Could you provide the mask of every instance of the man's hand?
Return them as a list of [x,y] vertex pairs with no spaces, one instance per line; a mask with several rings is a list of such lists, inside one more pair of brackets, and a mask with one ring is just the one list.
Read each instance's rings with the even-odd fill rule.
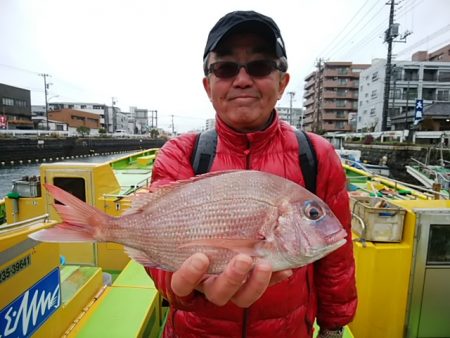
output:
[[248,307],[261,297],[269,285],[275,284],[287,278],[292,275],[292,270],[286,270],[273,273],[270,264],[262,262],[254,265],[253,260],[250,256],[239,254],[232,259],[222,273],[218,275],[206,275],[210,261],[207,256],[201,253],[197,253],[187,259],[177,271],[173,273],[171,284],[173,292],[180,297],[187,296],[195,290],[202,292],[209,301],[219,306],[223,306],[230,300],[240,307]]

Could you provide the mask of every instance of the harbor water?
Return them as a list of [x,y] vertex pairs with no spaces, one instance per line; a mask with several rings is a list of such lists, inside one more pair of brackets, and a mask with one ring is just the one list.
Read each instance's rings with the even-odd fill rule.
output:
[[[28,164],[0,167],[0,199],[7,195],[12,189],[13,181],[18,180],[25,176],[38,176],[41,163],[37,163],[35,164]],[[112,160],[126,155],[128,152],[124,153],[94,156],[67,160],[64,162],[77,162],[94,163],[98,163]]]

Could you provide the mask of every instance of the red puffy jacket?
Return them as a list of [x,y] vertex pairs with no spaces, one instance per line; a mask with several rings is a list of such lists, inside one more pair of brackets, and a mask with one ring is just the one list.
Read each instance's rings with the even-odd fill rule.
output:
[[[356,309],[357,300],[354,275],[354,263],[350,230],[350,215],[345,173],[332,145],[318,135],[309,134],[317,155],[318,163],[317,195],[327,203],[349,233],[346,245],[322,259],[305,267],[295,269],[293,275],[286,280],[268,288],[261,298],[247,309],[239,308],[230,302],[221,308],[209,302],[202,294],[195,292],[186,297],[177,297],[170,288],[171,273],[156,269],[147,269],[157,287],[170,304],[170,312],[163,337],[281,337],[286,338],[291,337],[302,338],[311,337],[313,323],[316,317],[319,325],[325,328],[334,328],[346,325],[352,320]],[[274,120],[266,130],[252,133],[239,133],[232,130],[219,119],[215,122],[218,138],[216,154],[211,171],[238,169],[253,169],[271,173],[284,177],[305,186],[299,163],[298,141],[292,128],[275,114]],[[190,162],[196,138],[196,134],[185,134],[166,143],[159,153],[153,170],[152,188],[173,181],[193,177],[194,173]]]

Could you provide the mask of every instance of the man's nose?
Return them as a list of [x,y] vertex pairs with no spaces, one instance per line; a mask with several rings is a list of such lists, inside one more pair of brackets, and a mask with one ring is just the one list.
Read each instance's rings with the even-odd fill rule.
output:
[[241,66],[238,73],[235,78],[234,83],[236,85],[247,85],[248,83],[252,83],[252,78],[248,73],[245,67],[243,66]]

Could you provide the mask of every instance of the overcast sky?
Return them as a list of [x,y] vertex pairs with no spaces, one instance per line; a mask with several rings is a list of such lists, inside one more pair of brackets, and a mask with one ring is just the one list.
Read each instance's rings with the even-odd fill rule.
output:
[[[0,0],[0,82],[31,90],[32,105],[44,104],[44,90],[43,79],[38,73],[49,74],[51,84],[49,94],[50,102],[64,101],[102,103],[110,105],[113,96],[123,111],[129,111],[130,106],[158,110],[159,126],[168,129],[172,113],[176,130],[180,132],[203,127],[206,119],[214,116],[214,111],[202,87],[202,54],[209,30],[222,15],[234,10],[255,10],[272,17],[280,27],[287,49],[291,82],[286,90],[295,92],[293,107],[302,107],[304,77],[312,71],[318,57],[334,61],[351,61],[355,63],[371,63],[373,58],[386,58],[387,48],[383,41],[383,33],[388,24],[389,8],[384,0],[275,0],[238,1],[130,0],[125,1],[107,0]],[[412,32],[405,43],[394,44],[394,53],[399,60],[409,60],[412,53],[418,50],[432,51],[450,43],[450,0],[397,0],[396,22],[400,23],[400,33]],[[285,95],[279,102],[279,106],[289,106],[289,96]]]

